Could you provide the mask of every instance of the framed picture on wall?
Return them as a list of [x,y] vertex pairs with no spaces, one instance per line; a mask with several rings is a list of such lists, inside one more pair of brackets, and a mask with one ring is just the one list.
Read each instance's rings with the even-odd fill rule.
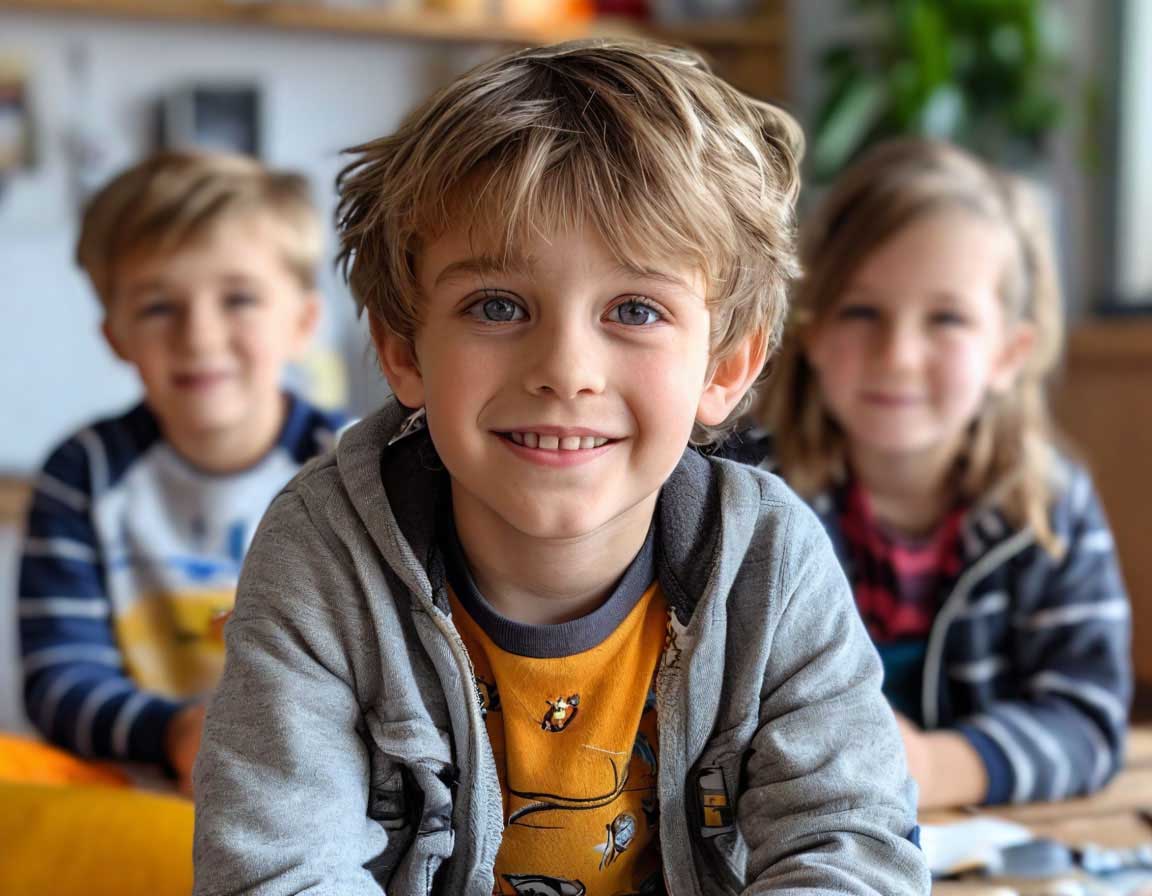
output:
[[1116,314],[1152,312],[1152,152],[1152,66],[1152,4],[1142,0],[1123,0],[1119,5],[1118,50],[1119,67],[1116,96],[1116,123],[1112,212],[1111,226],[1113,230],[1110,295],[1101,311]]
[[0,50],[0,180],[18,171],[31,167],[33,163],[33,135],[32,118],[28,95],[26,69],[20,57],[6,55]]
[[236,152],[259,157],[262,149],[261,132],[261,97],[259,88],[251,85],[193,85],[173,92],[160,101],[158,120],[158,147],[171,149],[195,147],[214,150]]

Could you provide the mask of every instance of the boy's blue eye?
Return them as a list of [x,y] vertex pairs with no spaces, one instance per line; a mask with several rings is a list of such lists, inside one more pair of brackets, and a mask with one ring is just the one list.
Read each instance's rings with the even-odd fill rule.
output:
[[471,305],[466,311],[468,315],[484,322],[499,323],[514,322],[525,318],[526,314],[521,306],[510,298],[502,296],[491,296]]
[[609,313],[613,320],[619,323],[631,326],[644,326],[659,322],[663,317],[659,311],[647,303],[639,300],[628,300],[613,307]]
[[930,320],[932,324],[948,326],[962,325],[967,322],[964,316],[958,313],[949,311],[941,311],[932,314]]
[[237,291],[226,294],[225,303],[228,308],[237,308],[244,307],[256,304],[257,300],[256,296],[248,292]]
[[174,309],[172,303],[166,300],[154,300],[146,303],[139,308],[137,312],[137,317],[142,318],[151,318],[163,316],[171,312]]

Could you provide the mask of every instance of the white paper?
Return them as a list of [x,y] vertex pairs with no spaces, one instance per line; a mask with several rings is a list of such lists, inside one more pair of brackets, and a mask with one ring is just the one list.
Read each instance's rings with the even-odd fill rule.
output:
[[994,862],[1000,849],[1030,841],[1034,835],[1021,825],[990,816],[977,816],[963,821],[941,825],[921,825],[921,846],[933,875],[941,875],[986,867]]

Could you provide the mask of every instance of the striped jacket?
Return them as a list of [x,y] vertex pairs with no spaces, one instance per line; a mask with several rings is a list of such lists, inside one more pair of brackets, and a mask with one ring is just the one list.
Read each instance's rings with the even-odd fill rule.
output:
[[[1051,510],[1052,530],[1067,548],[1060,558],[1051,557],[1029,529],[1014,529],[993,502],[969,510],[961,526],[963,565],[954,586],[941,603],[929,636],[922,683],[922,710],[925,729],[951,728],[966,736],[981,755],[989,775],[988,803],[1055,800],[1100,789],[1121,766],[1132,683],[1130,656],[1130,609],[1110,531],[1088,473],[1065,458],[1057,459],[1058,497]],[[851,563],[830,493],[810,502],[829,534],[850,580]],[[724,447],[724,455],[771,468],[768,440],[753,437]]]
[[340,421],[293,397],[277,446],[253,467],[232,475],[209,475],[192,468],[164,441],[155,417],[143,404],[116,418],[99,421],[63,443],[49,457],[38,479],[28,515],[19,576],[18,608],[25,704],[29,719],[48,740],[83,756],[164,764],[164,736],[169,719],[187,702],[214,686],[224,656],[218,620],[231,606],[241,561],[265,508],[305,461],[329,446]]

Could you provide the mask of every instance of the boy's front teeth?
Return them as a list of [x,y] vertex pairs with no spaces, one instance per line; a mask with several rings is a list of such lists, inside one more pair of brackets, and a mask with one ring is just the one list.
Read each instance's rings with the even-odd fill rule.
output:
[[552,435],[540,435],[529,432],[522,433],[513,432],[508,435],[516,443],[527,447],[545,450],[560,450],[565,451],[588,450],[604,445],[608,440],[607,438],[587,436],[583,437],[576,436],[560,437]]

